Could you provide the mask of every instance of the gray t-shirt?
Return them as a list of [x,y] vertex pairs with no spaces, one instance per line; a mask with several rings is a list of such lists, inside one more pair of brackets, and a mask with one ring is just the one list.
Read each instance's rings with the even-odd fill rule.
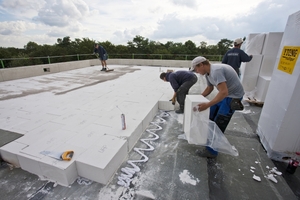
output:
[[205,76],[207,80],[207,84],[210,86],[217,86],[219,83],[226,82],[226,83],[228,90],[228,95],[227,97],[235,98],[239,98],[243,97],[244,93],[244,90],[239,78],[237,74],[233,68],[229,65],[225,64],[211,64],[210,71],[209,75],[206,74]]

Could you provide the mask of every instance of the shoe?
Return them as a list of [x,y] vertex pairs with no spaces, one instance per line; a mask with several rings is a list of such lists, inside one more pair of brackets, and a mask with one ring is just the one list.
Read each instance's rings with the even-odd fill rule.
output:
[[182,109],[178,109],[180,110],[176,110],[175,113],[180,114],[184,113],[184,110]]
[[211,153],[206,149],[200,150],[201,149],[197,149],[195,152],[198,156],[202,157],[211,158],[215,158],[218,156]]
[[106,71],[106,68],[102,68],[101,71]]

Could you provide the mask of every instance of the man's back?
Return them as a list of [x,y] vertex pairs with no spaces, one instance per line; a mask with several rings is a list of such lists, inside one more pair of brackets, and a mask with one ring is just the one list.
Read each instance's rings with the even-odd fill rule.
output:
[[233,48],[228,51],[227,52],[223,58],[222,63],[227,64],[233,67],[235,71],[239,74],[239,69],[242,61],[243,62],[247,62],[251,61],[252,57],[253,56],[248,56],[244,51],[238,48]]
[[170,82],[171,85],[176,92],[177,90],[184,82],[189,81],[194,77],[194,73],[189,71],[179,70],[179,71],[168,73],[166,78],[168,82]]
[[209,75],[205,75],[208,81],[209,86],[210,84],[216,86],[220,83],[225,81],[228,89],[228,97],[235,98],[241,98],[244,94],[244,90],[242,85],[237,75],[234,71],[229,65],[223,64],[212,64],[211,66],[211,70]]

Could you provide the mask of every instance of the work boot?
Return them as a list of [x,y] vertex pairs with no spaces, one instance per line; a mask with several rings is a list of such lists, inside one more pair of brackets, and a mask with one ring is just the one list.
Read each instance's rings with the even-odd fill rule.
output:
[[180,110],[176,110],[175,113],[180,114],[184,113],[184,110],[182,109],[178,109]]
[[214,154],[213,154],[207,150],[206,148],[202,150],[198,149],[195,151],[196,154],[201,157],[211,158],[215,158],[218,156]]

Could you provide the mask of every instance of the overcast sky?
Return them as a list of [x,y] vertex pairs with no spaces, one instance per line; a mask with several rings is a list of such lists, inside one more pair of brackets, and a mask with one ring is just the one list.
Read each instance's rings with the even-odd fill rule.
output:
[[69,35],[72,41],[76,38],[88,38],[100,42],[109,41],[115,45],[122,44],[127,45],[127,41],[132,41],[135,36],[139,35],[154,41],[165,43],[168,41],[179,42],[183,43],[188,40],[194,41],[198,47],[202,40],[210,44],[215,44],[222,39],[225,38],[232,40],[239,37],[244,37],[251,33],[283,32],[287,22],[288,16],[300,10],[300,0],[208,0],[206,1],[194,0],[81,0],[0,0],[0,47],[12,47],[23,48],[30,40],[40,45],[48,44],[52,45],[56,43],[58,38],[62,38]]

